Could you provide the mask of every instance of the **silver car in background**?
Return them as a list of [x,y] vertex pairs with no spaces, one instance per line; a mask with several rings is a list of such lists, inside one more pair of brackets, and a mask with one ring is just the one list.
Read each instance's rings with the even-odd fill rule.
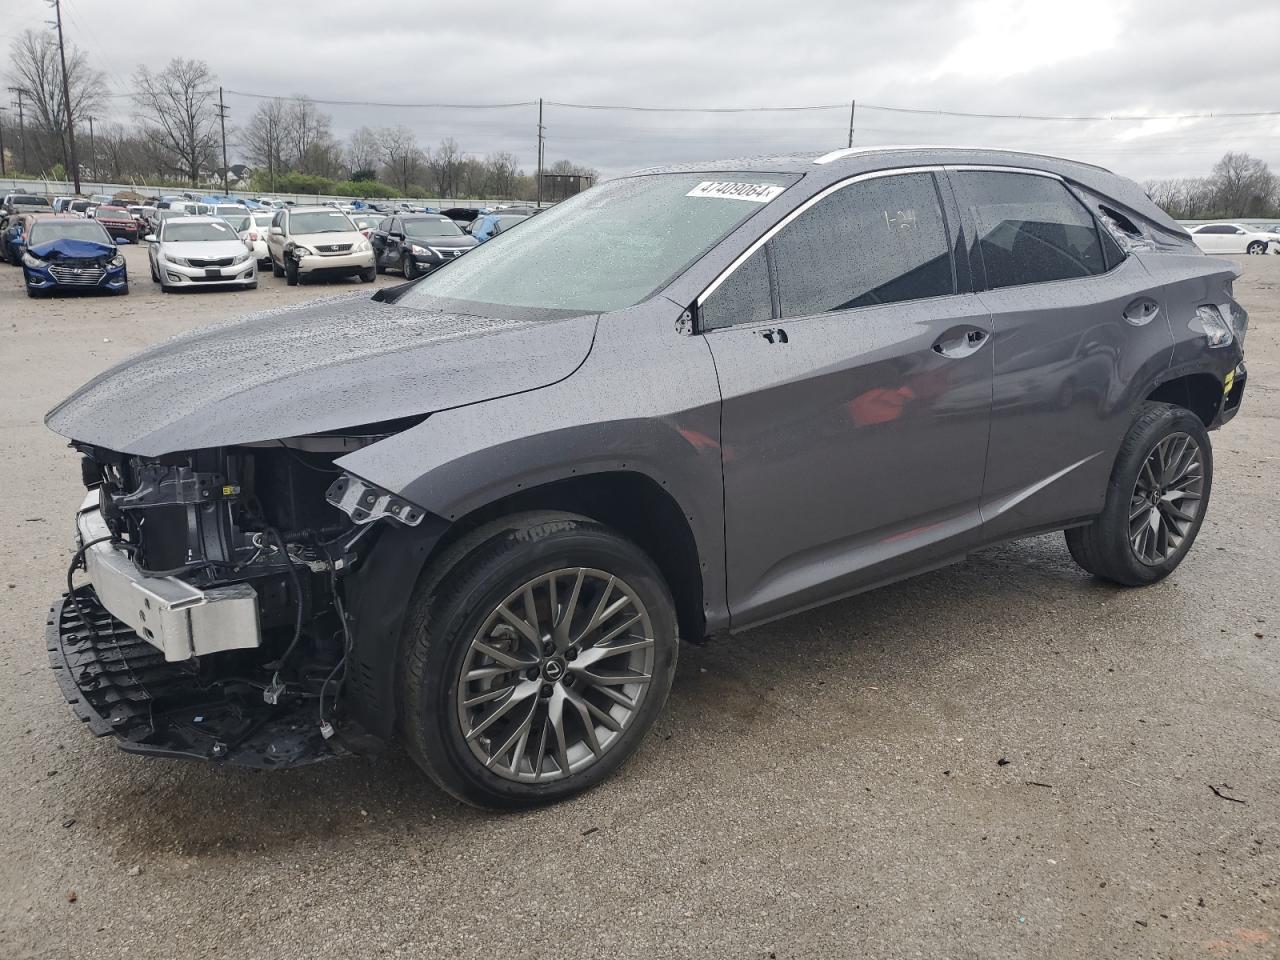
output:
[[176,287],[207,286],[233,286],[249,289],[257,287],[257,266],[252,248],[238,234],[232,224],[222,217],[200,216],[181,216],[164,219],[159,227],[159,234],[148,234],[150,268],[152,280],[160,285],[164,293]]

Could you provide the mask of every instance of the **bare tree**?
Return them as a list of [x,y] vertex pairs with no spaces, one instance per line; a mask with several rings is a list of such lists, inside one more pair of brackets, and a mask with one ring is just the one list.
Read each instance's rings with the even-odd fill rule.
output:
[[1253,217],[1266,215],[1271,208],[1276,190],[1276,179],[1265,162],[1245,153],[1227,152],[1213,167],[1210,178],[1216,201],[1218,215],[1229,217]]
[[492,195],[501,198],[511,198],[515,197],[516,179],[523,175],[514,154],[507,152],[497,152],[486,156],[485,163],[488,173],[488,189]]
[[323,171],[309,168],[307,161],[321,156],[328,162],[329,151],[316,151],[316,146],[332,144],[330,129],[331,117],[321,112],[310,98],[303,95],[297,95],[288,102],[285,113],[285,133],[289,159],[293,166],[306,173],[322,173]]
[[[57,41],[52,34],[28,29],[12,41],[5,85],[22,88],[26,111],[25,124],[29,164],[36,164],[35,169],[46,169],[60,159],[67,166],[66,113]],[[103,74],[90,66],[83,51],[67,43],[67,77],[73,114],[78,118],[101,112],[105,97]]]
[[211,169],[216,165],[215,146],[219,137],[217,117],[212,96],[218,82],[204,61],[173,58],[163,70],[153,74],[145,65],[138,68],[134,78],[137,89],[135,97],[143,122],[162,147],[172,170],[188,178],[196,186],[202,167]]
[[270,179],[288,169],[284,158],[286,149],[286,121],[288,106],[284,100],[276,98],[261,103],[240,133],[239,141],[244,158],[255,167],[267,170]]
[[453,138],[445,138],[431,154],[429,160],[429,167],[435,180],[437,189],[441,197],[448,198],[458,195],[460,189],[464,163],[462,150]]
[[380,157],[380,147],[378,135],[368,126],[362,126],[350,134],[345,151],[345,161],[352,179],[361,179],[357,174],[366,174],[368,179],[372,179]]
[[402,190],[408,191],[409,185],[417,180],[424,158],[413,131],[407,127],[402,125],[392,128],[380,128],[377,133],[379,158],[383,166],[387,180]]

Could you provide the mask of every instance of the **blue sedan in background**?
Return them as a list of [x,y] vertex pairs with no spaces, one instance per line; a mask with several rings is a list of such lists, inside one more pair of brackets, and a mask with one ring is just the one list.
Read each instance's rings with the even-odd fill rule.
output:
[[32,225],[27,247],[21,259],[27,296],[40,297],[59,292],[90,290],[122,295],[128,293],[128,280],[125,262],[105,228],[94,220],[57,216],[43,219]]

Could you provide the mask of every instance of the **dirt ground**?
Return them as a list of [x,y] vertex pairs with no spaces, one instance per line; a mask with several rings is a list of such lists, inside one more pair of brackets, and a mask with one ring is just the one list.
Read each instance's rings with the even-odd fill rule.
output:
[[1280,957],[1280,661],[1276,658],[1280,618],[1280,257],[1247,258],[1236,292],[1253,317],[1247,345],[1250,380],[1241,415],[1215,438],[1213,503],[1196,547],[1172,579],[1142,591],[1120,591],[1083,575],[1056,534],[987,550],[965,563],[702,648],[686,647],[668,709],[636,759],[598,790],[552,809],[498,816],[462,807],[436,791],[402,754],[267,774],[134,758],[89,735],[61,699],[42,648],[45,608],[62,587],[80,487],[76,457],[40,423],[47,408],[106,366],[172,333],[257,308],[335,293],[341,285],[293,288],[266,277],[256,292],[161,296],[148,281],[143,249],[127,250],[135,291],[125,298],[28,301],[17,269],[0,265],[0,517],[5,559],[0,585],[0,958],[696,957],[773,958]]

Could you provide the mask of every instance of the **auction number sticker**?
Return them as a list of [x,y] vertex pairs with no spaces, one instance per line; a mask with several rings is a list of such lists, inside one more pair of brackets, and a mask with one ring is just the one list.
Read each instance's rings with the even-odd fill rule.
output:
[[692,197],[731,199],[760,203],[769,202],[785,191],[785,187],[780,185],[724,181],[703,181],[685,195]]

